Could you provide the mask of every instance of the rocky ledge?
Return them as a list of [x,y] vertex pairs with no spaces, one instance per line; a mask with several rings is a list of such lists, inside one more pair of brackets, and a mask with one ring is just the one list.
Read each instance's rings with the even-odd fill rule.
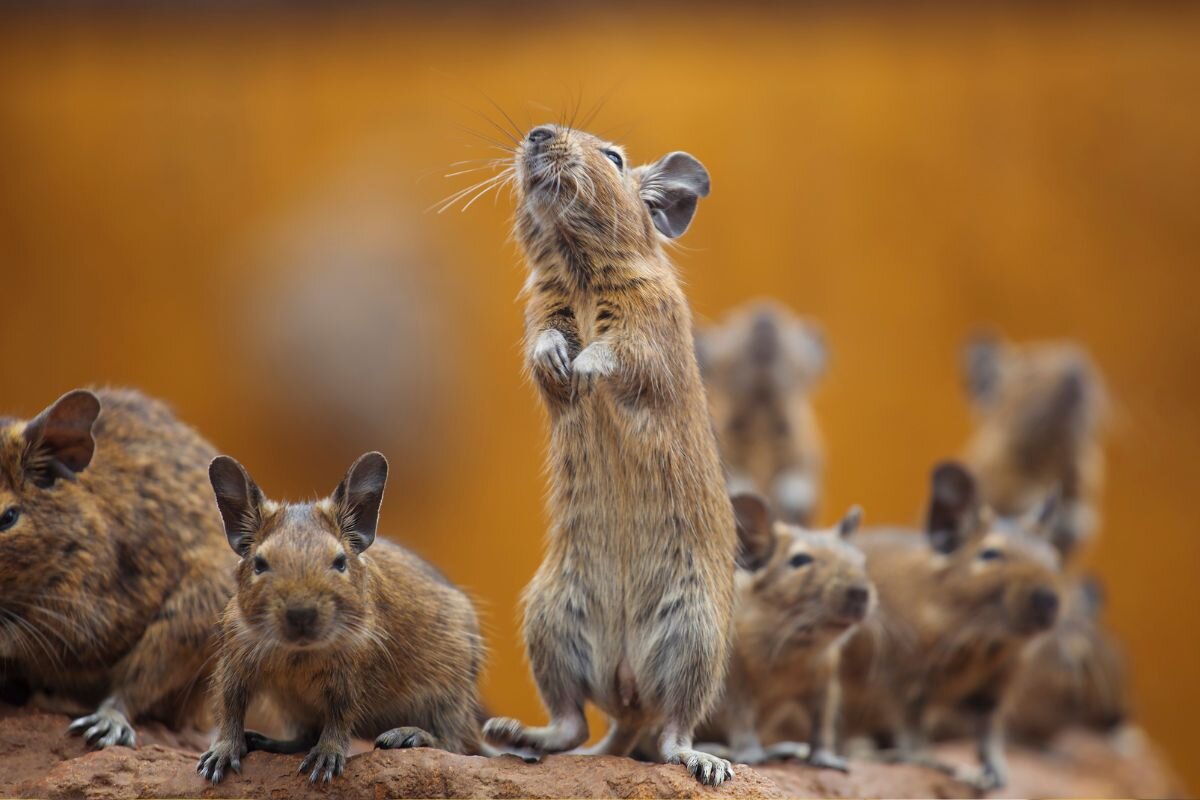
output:
[[[362,751],[349,758],[345,774],[328,786],[312,786],[296,772],[301,757],[253,753],[243,761],[243,771],[214,787],[202,781],[193,769],[208,737],[197,733],[177,734],[153,725],[139,726],[140,747],[91,751],[77,738],[66,734],[66,716],[0,706],[0,797],[77,798],[302,797],[493,797],[498,798],[651,797],[971,797],[972,788],[936,771],[918,767],[855,762],[849,775],[790,764],[776,764],[758,768],[736,767],[736,779],[714,790],[699,786],[680,766],[653,765],[615,757],[556,756],[531,765],[513,757],[490,759],[460,756],[434,750]],[[1183,789],[1151,746],[1135,737],[1118,748],[1106,739],[1073,733],[1048,752],[1014,750],[1011,755],[1012,780],[1004,795],[1032,797],[1182,797]],[[970,747],[949,746],[941,755],[959,760],[969,757]]]

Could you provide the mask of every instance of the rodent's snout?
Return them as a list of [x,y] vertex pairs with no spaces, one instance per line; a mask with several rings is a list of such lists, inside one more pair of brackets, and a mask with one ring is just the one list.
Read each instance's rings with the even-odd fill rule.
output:
[[866,616],[870,602],[870,590],[866,586],[859,585],[850,587],[845,590],[843,601],[843,613],[847,618],[861,620]]
[[1053,589],[1046,587],[1037,587],[1031,592],[1029,600],[1029,618],[1034,627],[1039,630],[1046,630],[1053,626],[1056,620],[1060,603],[1058,595]]
[[312,637],[315,629],[318,617],[318,612],[316,608],[311,606],[289,606],[284,612],[285,634],[289,640],[295,641]]
[[554,138],[555,132],[552,127],[543,125],[533,128],[527,136],[527,140],[531,143],[536,145],[543,144]]

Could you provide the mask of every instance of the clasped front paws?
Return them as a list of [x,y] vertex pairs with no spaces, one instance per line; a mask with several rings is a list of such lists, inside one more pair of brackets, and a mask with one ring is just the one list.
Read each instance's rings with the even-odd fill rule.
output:
[[614,373],[617,365],[615,356],[609,346],[602,342],[594,342],[579,353],[572,366],[572,372],[573,392],[577,395],[585,395],[590,393],[600,379]]
[[541,332],[535,341],[531,358],[534,369],[546,377],[551,377],[563,382],[569,379],[572,367],[568,343],[564,335],[559,330],[549,329]]

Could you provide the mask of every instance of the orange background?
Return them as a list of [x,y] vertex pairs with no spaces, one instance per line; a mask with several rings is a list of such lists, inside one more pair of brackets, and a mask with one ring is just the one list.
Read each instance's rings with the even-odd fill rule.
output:
[[985,325],[1018,339],[1073,336],[1094,351],[1119,406],[1110,444],[1104,532],[1088,560],[1110,585],[1110,619],[1133,653],[1139,718],[1199,787],[1200,543],[1192,518],[1200,454],[1196,252],[1200,177],[1200,13],[1192,6],[1042,10],[1032,5],[1007,9],[779,12],[624,8],[503,12],[470,6],[442,14],[357,8],[347,13],[12,14],[0,18],[0,357],[5,376],[2,411],[30,416],[67,388],[92,382],[134,385],[170,400],[184,417],[248,466],[272,497],[329,492],[357,453],[378,447],[394,464],[382,528],[435,561],[480,600],[492,648],[485,690],[492,709],[531,718],[540,715],[515,626],[518,595],[541,557],[544,423],[533,391],[520,378],[520,259],[508,237],[508,198],[440,215],[425,210],[470,180],[442,178],[458,160],[502,155],[464,127],[498,138],[490,95],[524,126],[607,101],[592,127],[625,142],[636,160],[686,148],[707,163],[715,186],[676,256],[699,318],[711,318],[747,298],[770,294],[823,322],[834,353],[817,401],[831,456],[825,515],[861,501],[873,522],[913,520],[921,507],[928,465],[964,445],[970,424],[958,373],[959,346],[968,332]]

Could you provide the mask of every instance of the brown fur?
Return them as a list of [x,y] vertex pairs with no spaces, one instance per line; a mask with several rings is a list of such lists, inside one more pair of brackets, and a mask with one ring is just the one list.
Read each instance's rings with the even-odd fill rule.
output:
[[827,355],[823,337],[817,326],[776,303],[764,299],[734,310],[721,322],[696,332],[697,353],[731,493],[752,492],[767,496],[783,521],[806,526],[814,522],[821,490],[824,462],[823,447],[810,396],[825,367]]
[[1013,517],[1028,513],[1050,493],[1060,492],[1062,507],[1050,539],[1065,557],[1070,557],[1098,526],[1096,503],[1101,487],[1104,467],[1100,438],[1107,403],[1100,375],[1085,352],[1075,344],[1053,342],[1013,345],[978,337],[967,348],[966,378],[978,419],[976,430],[967,448],[966,460],[978,477],[984,501],[1001,515]]
[[1007,777],[1003,749],[1003,714],[1022,656],[1032,639],[1052,627],[1057,610],[1059,570],[1057,553],[1037,533],[995,523],[979,503],[973,478],[958,464],[942,464],[934,473],[926,538],[902,531],[866,532],[857,539],[867,557],[867,569],[879,593],[879,611],[860,628],[843,651],[842,674],[848,734],[891,739],[906,758],[920,758],[924,735],[934,713],[947,708],[975,720],[983,772],[977,779],[988,788],[1003,785]]
[[32,421],[0,420],[0,513],[19,507],[17,523],[0,533],[0,657],[5,661],[5,681],[23,681],[75,703],[100,705],[96,713],[77,720],[71,727],[97,746],[135,743],[130,720],[155,719],[177,725],[200,722],[219,612],[232,593],[232,579],[220,566],[232,564],[208,488],[206,466],[215,451],[189,427],[177,420],[166,406],[131,390],[72,391]]
[[[701,732],[728,744],[733,761],[753,764],[777,757],[800,756],[817,766],[845,770],[847,764],[835,754],[835,728],[840,710],[840,686],[838,671],[841,647],[875,605],[875,591],[866,573],[864,556],[847,538],[857,529],[861,514],[856,508],[830,531],[813,531],[779,522],[771,525],[765,504],[755,496],[734,497],[744,552],[753,556],[739,573],[735,643],[724,698]],[[797,711],[808,734],[808,746],[782,740],[764,749],[762,742],[781,719],[793,720]]]
[[661,760],[683,763],[704,782],[719,783],[732,775],[727,762],[691,749],[691,732],[719,696],[728,654],[733,596],[734,525],[694,354],[690,309],[655,227],[680,234],[698,197],[707,193],[707,175],[692,157],[675,153],[648,167],[618,168],[604,152],[618,149],[582,131],[544,125],[533,130],[517,152],[517,237],[529,260],[526,314],[527,364],[550,414],[550,526],[545,559],[525,594],[525,636],[532,669],[552,722],[545,728],[529,728],[512,719],[491,719],[484,731],[500,747],[553,752],[579,747],[588,734],[582,707],[589,699],[611,715],[610,735],[597,752],[628,754],[644,730],[661,729],[657,750]]
[[[484,655],[474,608],[466,595],[448,582],[436,569],[399,545],[373,539],[386,475],[386,461],[376,452],[356,461],[333,496],[315,503],[281,504],[266,500],[248,475],[233,460],[223,456],[213,464],[213,484],[225,517],[231,545],[243,556],[236,570],[238,591],[223,613],[220,654],[215,680],[221,728],[211,750],[203,756],[197,770],[216,783],[228,769],[240,769],[240,758],[249,748],[291,753],[311,749],[301,768],[315,781],[341,774],[351,736],[375,739],[376,747],[436,747],[458,753],[477,753],[480,709],[477,682]],[[247,705],[255,695],[266,697],[291,727],[296,739],[282,743],[242,729]]]

